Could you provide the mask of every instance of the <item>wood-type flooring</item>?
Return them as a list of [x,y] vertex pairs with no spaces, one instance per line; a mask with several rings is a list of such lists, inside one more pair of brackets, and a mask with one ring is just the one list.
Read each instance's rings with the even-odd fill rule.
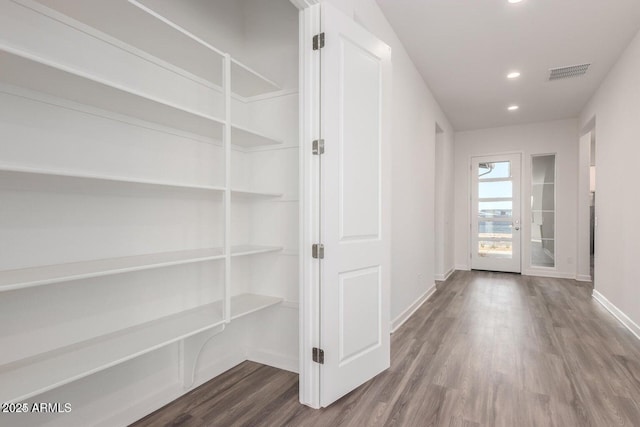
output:
[[640,426],[640,342],[591,297],[591,285],[570,280],[522,276],[502,273],[457,271],[449,280],[438,284],[438,290],[391,338],[391,368],[325,409],[313,410],[298,403],[298,375],[251,362],[243,363],[139,421],[134,426],[467,426],[496,426],[517,427],[536,426],[581,427]]

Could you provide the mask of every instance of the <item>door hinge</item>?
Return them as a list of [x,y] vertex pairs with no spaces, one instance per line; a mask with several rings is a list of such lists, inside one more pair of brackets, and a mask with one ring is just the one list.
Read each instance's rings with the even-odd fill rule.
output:
[[324,257],[324,245],[322,244],[313,244],[312,247],[312,257],[316,259],[323,259]]
[[324,364],[324,350],[314,347],[313,350],[313,361],[320,364]]
[[313,140],[313,146],[312,151],[314,155],[319,155],[324,154],[325,151],[324,146],[324,139]]
[[313,50],[318,50],[324,47],[325,45],[325,33],[323,32],[313,36]]

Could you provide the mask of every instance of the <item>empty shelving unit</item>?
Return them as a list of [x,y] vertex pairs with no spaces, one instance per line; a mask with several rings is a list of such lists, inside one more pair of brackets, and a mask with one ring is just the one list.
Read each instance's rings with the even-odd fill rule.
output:
[[[298,12],[287,0],[189,0],[182,2],[163,0],[92,0],[77,2],[62,0],[1,0],[0,9],[0,286],[0,402],[72,402],[72,413],[6,418],[13,425],[125,424],[247,359],[291,370],[297,370],[299,257]],[[111,408],[98,414],[96,407]]]

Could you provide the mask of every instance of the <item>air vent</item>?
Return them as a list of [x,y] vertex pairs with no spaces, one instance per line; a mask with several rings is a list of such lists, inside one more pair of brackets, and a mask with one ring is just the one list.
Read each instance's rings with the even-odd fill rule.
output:
[[560,79],[576,77],[582,75],[586,73],[591,64],[582,64],[578,65],[556,68],[550,69],[549,81],[551,81]]

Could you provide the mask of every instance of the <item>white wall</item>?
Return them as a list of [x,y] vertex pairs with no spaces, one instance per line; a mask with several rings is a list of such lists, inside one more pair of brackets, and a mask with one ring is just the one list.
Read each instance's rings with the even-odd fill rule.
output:
[[640,271],[637,266],[640,253],[640,230],[636,226],[640,204],[638,161],[640,157],[640,145],[638,141],[640,131],[640,32],[632,41],[580,116],[580,128],[588,126],[594,118],[597,156],[596,211],[597,218],[595,272],[595,289],[636,323],[640,325]]
[[434,217],[435,185],[434,180],[435,126],[436,122],[444,131],[443,138],[446,144],[453,145],[452,128],[400,41],[374,0],[326,0],[346,13],[392,48],[393,83],[392,166],[392,264],[391,319],[396,319],[429,289],[433,286],[435,271],[434,241]]
[[[471,157],[498,153],[517,152],[522,153],[522,198],[523,202],[522,219],[522,252],[523,256],[522,269],[525,274],[575,278],[576,272],[576,235],[577,202],[578,128],[576,119],[455,133],[455,248],[457,269],[470,269],[470,235],[470,208],[469,204],[470,184],[469,166]],[[530,234],[530,205],[525,201],[530,200],[531,189],[531,154],[556,154],[556,270],[532,268],[529,261],[529,250],[527,239]]]

